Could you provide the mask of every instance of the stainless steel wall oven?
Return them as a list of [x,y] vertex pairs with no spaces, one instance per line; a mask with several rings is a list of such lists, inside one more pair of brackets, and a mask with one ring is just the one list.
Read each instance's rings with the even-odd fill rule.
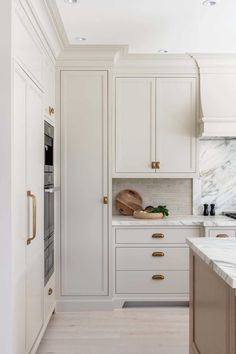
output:
[[44,175],[44,281],[45,285],[46,285],[54,271],[54,128],[49,124],[45,121],[44,130],[45,156]]

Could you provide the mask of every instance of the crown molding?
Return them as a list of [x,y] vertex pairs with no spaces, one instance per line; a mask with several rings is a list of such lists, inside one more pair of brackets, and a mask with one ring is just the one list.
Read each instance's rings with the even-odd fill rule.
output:
[[70,45],[66,46],[57,59],[57,66],[107,66],[112,67],[114,73],[125,73],[126,71],[130,73],[134,72],[136,73],[145,71],[146,73],[157,72],[163,73],[163,72],[176,74],[181,73],[198,75],[198,70],[195,61],[187,54],[130,54],[128,50],[130,48],[126,45],[86,45]]
[[236,53],[222,53],[208,54],[192,53],[194,54],[190,54],[190,55],[195,61],[198,67],[200,74],[219,74],[236,73]]
[[61,33],[61,30],[58,29],[55,19],[52,13],[51,9],[48,5],[48,0],[15,0],[22,8],[32,24],[34,28],[46,50],[51,57],[51,58],[55,60],[63,49],[64,48],[64,44]]

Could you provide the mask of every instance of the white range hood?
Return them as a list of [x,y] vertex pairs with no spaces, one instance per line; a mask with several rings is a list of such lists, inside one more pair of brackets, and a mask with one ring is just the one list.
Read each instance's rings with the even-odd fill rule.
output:
[[201,104],[200,119],[200,137],[236,137],[236,54],[223,54],[207,55],[193,54],[192,57],[198,65],[200,77],[200,100]]

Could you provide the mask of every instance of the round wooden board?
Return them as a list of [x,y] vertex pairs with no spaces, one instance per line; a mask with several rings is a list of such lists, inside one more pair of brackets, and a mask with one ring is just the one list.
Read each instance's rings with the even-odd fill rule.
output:
[[134,211],[143,209],[142,204],[142,198],[139,193],[133,190],[126,189],[119,192],[116,197],[116,207],[122,215],[131,216],[133,215]]
[[163,214],[161,213],[148,213],[144,211],[134,211],[133,216],[134,218],[141,219],[161,219],[163,218]]

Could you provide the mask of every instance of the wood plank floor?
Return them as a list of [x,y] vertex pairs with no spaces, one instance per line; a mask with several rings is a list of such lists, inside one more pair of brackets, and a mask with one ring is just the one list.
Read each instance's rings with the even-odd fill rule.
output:
[[184,307],[161,307],[159,308],[130,308],[111,311],[68,313],[58,313],[53,316],[39,348],[37,354],[155,354],[188,354],[188,313],[189,309]]

